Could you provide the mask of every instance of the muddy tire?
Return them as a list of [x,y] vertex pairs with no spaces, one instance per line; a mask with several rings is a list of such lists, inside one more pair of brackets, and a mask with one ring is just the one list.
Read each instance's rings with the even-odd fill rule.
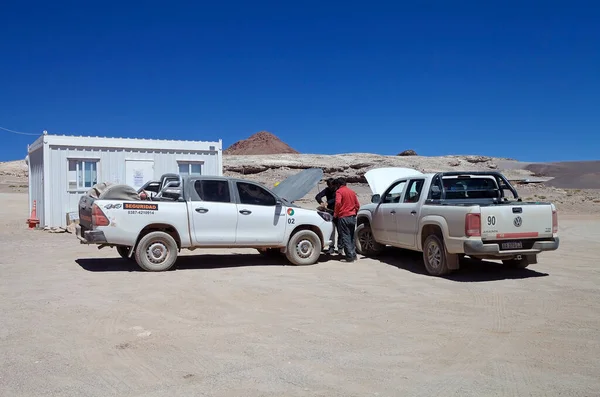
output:
[[178,253],[178,247],[176,242],[171,235],[164,232],[156,231],[158,232],[152,232],[144,236],[139,242],[135,251],[135,258],[137,263],[143,270],[156,272],[169,270],[176,262]]
[[451,271],[448,265],[449,256],[452,255],[447,252],[442,238],[433,234],[427,237],[423,246],[423,258],[426,270],[431,276],[442,276],[447,274]]
[[131,258],[127,255],[129,255],[129,251],[131,247],[127,246],[117,246],[117,251],[122,258],[126,260],[132,260],[133,258],[133,257]]
[[356,228],[355,235],[355,244],[357,253],[367,256],[375,256],[381,253],[384,247],[385,246],[375,241],[370,225],[366,224],[361,224]]
[[320,239],[316,233],[310,230],[300,230],[290,237],[287,247],[286,257],[291,264],[298,266],[311,265],[317,262],[321,254],[322,248],[322,244]]

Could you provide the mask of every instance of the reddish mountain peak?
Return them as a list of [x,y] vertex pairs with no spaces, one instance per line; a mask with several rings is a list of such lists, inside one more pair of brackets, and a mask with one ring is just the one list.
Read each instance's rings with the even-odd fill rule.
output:
[[290,153],[297,154],[300,153],[282,141],[275,135],[267,131],[260,131],[246,139],[238,141],[223,151],[223,154],[228,155],[249,155],[272,154]]

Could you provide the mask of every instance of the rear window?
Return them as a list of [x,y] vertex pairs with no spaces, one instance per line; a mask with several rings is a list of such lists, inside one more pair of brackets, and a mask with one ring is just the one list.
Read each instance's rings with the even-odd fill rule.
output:
[[473,177],[469,178],[443,178],[443,184],[447,199],[465,199],[500,198],[500,192],[494,179],[488,178],[482,178]]

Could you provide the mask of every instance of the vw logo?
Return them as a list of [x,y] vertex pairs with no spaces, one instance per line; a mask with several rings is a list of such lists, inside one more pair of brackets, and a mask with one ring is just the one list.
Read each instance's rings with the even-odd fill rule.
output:
[[520,227],[522,224],[522,218],[520,216],[516,216],[518,217],[515,217],[513,223],[515,227]]

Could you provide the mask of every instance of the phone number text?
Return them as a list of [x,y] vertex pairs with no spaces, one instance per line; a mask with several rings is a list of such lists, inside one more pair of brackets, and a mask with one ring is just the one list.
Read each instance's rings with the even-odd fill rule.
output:
[[154,213],[154,211],[144,210],[130,210],[126,213],[130,214],[139,215],[153,215]]

